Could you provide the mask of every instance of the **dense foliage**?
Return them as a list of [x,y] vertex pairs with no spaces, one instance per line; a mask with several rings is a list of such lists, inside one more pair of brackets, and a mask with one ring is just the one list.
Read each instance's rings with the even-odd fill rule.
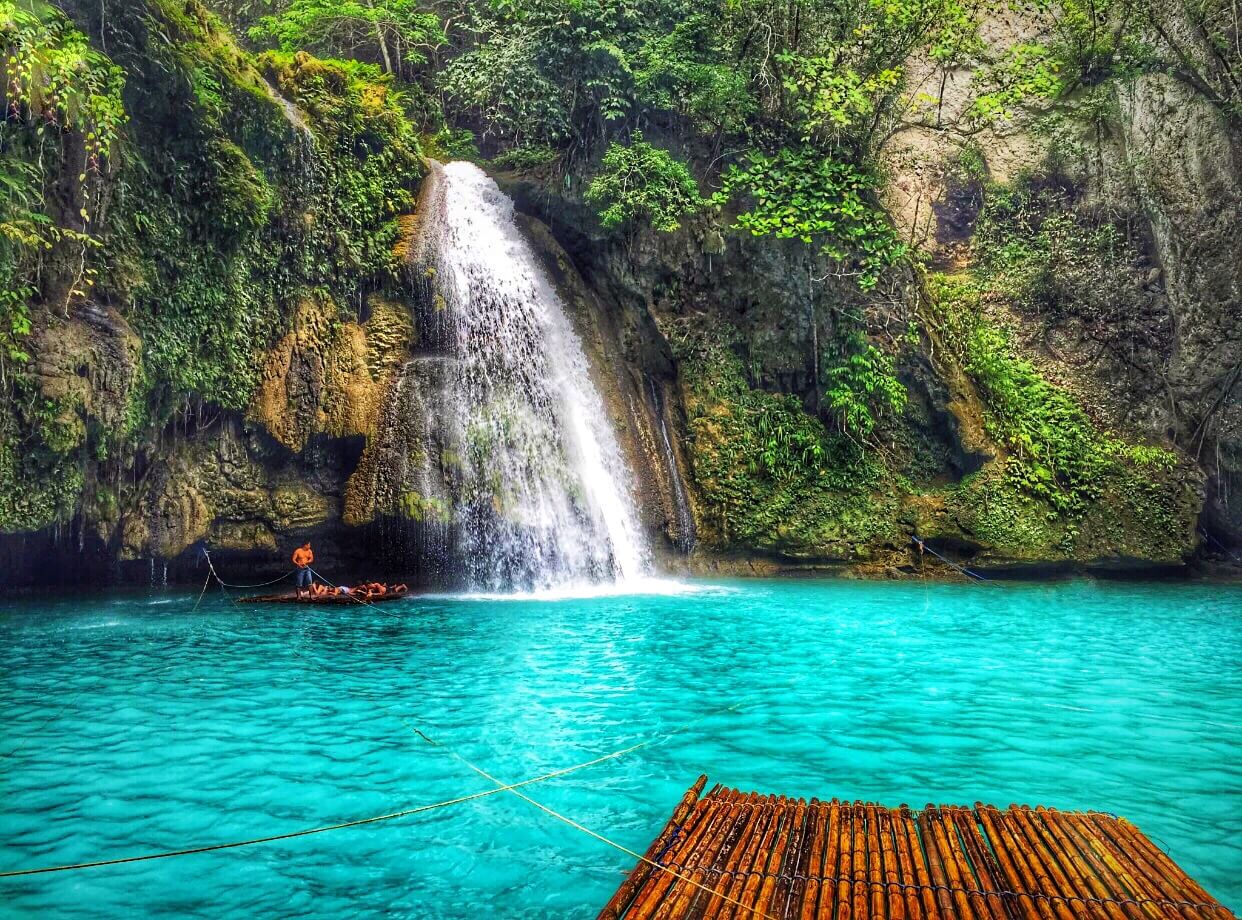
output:
[[[22,340],[30,331],[30,302],[43,294],[57,300],[60,309],[95,281],[88,257],[98,242],[89,225],[101,192],[100,175],[126,117],[121,99],[124,74],[104,56],[91,49],[85,36],[60,16],[47,9],[36,12],[9,0],[0,0],[0,52],[2,56],[4,121],[0,123],[0,291],[0,387],[10,374],[10,364],[28,361]],[[71,278],[58,289],[40,282],[57,255],[69,257]],[[64,200],[53,202],[53,185],[59,182],[68,193],[70,210]]]
[[599,208],[601,221],[605,227],[621,227],[641,221],[661,231],[670,232],[679,228],[681,219],[700,210],[703,204],[695,180],[685,165],[675,159],[667,152],[643,141],[641,134],[636,134],[630,145],[613,144],[603,157],[600,173],[591,183],[586,192],[586,200]]
[[341,57],[359,58],[381,64],[385,73],[413,77],[413,66],[425,62],[427,51],[441,43],[444,37],[437,14],[422,10],[416,0],[292,0],[279,13],[262,17],[248,32],[257,41],[273,40],[281,50],[291,53],[301,50]]
[[[321,62],[303,53],[251,60],[203,7],[180,0],[150,0],[159,22],[141,9],[121,20],[105,57],[65,17],[40,5],[40,15],[0,4],[0,21],[9,51],[6,96],[9,117],[0,128],[0,259],[6,272],[0,369],[7,369],[0,425],[0,529],[36,527],[64,516],[76,501],[85,459],[100,461],[154,434],[174,416],[208,407],[244,410],[251,400],[265,353],[308,293],[354,303],[396,279],[397,217],[410,209],[421,169],[419,143],[396,90],[370,64]],[[115,305],[141,341],[137,366],[107,367],[124,400],[120,422],[102,425],[92,409],[58,383],[55,397],[21,371],[37,311],[73,318],[70,302],[89,296],[105,329],[118,328],[100,305]],[[71,358],[92,374],[95,357],[88,351]],[[75,345],[57,339],[55,347],[66,361]]]
[[[891,138],[916,124],[959,146],[990,124],[1071,113],[1102,130],[1119,82],[1156,72],[1186,83],[1236,125],[1240,110],[1236,12],[1218,0],[1036,0],[1023,13],[1040,26],[1009,45],[984,42],[979,25],[1002,8],[988,0],[222,0],[212,3],[250,42],[243,48],[201,0],[62,4],[73,22],[40,0],[0,0],[6,118],[0,126],[0,381],[0,529],[38,527],[68,515],[93,467],[203,409],[246,412],[263,374],[263,357],[307,296],[359,309],[369,295],[400,282],[400,261],[409,251],[421,154],[489,160],[496,169],[529,170],[594,208],[604,231],[679,233],[668,245],[729,258],[726,230],[812,247],[813,291],[842,292],[838,303],[790,304],[789,325],[811,330],[795,396],[750,370],[740,338],[724,328],[674,335],[697,489],[721,538],[786,552],[856,555],[867,540],[901,546],[896,507],[922,488],[905,476],[924,446],[908,421],[921,410],[904,352],[912,274],[908,251],[880,200]],[[950,511],[989,539],[1072,549],[1096,499],[1121,489],[1174,516],[1164,477],[1176,463],[1167,451],[1125,444],[1022,356],[991,304],[1108,322],[1134,308],[1136,287],[1116,265],[1141,263],[1135,236],[1121,216],[1087,213],[1068,183],[1054,175],[987,189],[967,272],[935,277],[923,320],[983,399],[983,428],[1004,456],[951,489]],[[26,370],[41,324],[73,321],[79,308],[134,331],[137,355],[122,387],[123,415],[108,425],[76,395],[49,396]],[[970,70],[965,99],[946,106],[947,84]],[[407,516],[439,513],[415,501]]]
[[795,398],[753,388],[731,343],[736,333],[728,328],[706,330],[689,327],[672,332],[672,340],[683,369],[691,455],[713,538],[721,542],[737,542],[796,555],[838,552],[845,558],[856,554],[856,543],[888,538],[892,528],[892,495],[882,488],[883,470],[854,440],[832,433]]
[[1105,480],[1120,466],[1172,469],[1178,458],[1166,449],[1128,445],[1112,433],[1101,430],[1069,393],[1045,380],[1031,364],[1013,353],[1005,330],[983,316],[980,299],[985,289],[971,277],[933,275],[930,279],[934,322],[942,337],[981,387],[987,410],[985,421],[991,435],[1011,453],[1004,467],[1008,481],[1030,495],[1047,501],[1055,511],[1080,515],[1101,495]]
[[822,251],[842,266],[839,273],[854,275],[864,290],[874,287],[883,271],[898,261],[905,251],[885,213],[871,201],[876,179],[852,163],[835,161],[807,147],[796,150],[784,149],[772,158],[753,152],[745,168],[734,166],[725,174],[723,187],[716,200],[721,203],[740,190],[746,193],[750,206],[737,217],[737,226],[757,236],[773,235],[779,238],[797,238],[806,243],[818,243]]
[[[182,20],[184,31],[168,38],[148,32],[145,45],[133,51],[184,75],[190,94],[138,110],[147,145],[129,158],[119,179],[107,294],[133,305],[150,375],[167,386],[157,397],[174,404],[189,396],[230,408],[245,408],[253,391],[264,347],[274,339],[289,305],[313,288],[341,298],[355,296],[360,285],[380,286],[392,269],[398,215],[412,204],[411,185],[419,173],[418,146],[394,92],[364,67],[324,63],[308,56],[270,55],[254,66],[228,59],[227,36],[198,22]],[[270,85],[311,117],[308,125],[282,111]],[[183,119],[183,110],[193,115],[172,132],[166,119]]]

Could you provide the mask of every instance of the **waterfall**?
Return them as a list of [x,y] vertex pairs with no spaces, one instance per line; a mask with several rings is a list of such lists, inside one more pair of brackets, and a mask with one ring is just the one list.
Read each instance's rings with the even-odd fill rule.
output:
[[421,209],[419,258],[430,288],[421,344],[428,353],[417,362],[448,362],[435,397],[421,400],[432,415],[427,421],[422,455],[436,458],[437,473],[450,491],[458,558],[471,588],[486,590],[543,590],[575,585],[625,582],[645,575],[649,561],[630,490],[630,479],[601,397],[593,385],[583,348],[535,253],[514,222],[512,203],[483,171],[469,163],[435,164]]

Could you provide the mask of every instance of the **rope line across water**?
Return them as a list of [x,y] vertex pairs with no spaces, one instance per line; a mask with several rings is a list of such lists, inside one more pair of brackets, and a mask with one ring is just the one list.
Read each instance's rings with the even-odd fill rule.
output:
[[205,548],[202,551],[207,561],[211,576],[215,578],[221,585],[241,589],[250,589],[264,587],[277,583],[286,579],[297,570],[290,570],[275,579],[263,583],[251,584],[233,584],[225,582],[219,576],[215,569],[209,553]]
[[[140,855],[0,872],[0,878],[6,878],[101,867],[182,856],[285,840],[391,820],[463,803],[560,777],[623,755],[643,745],[635,745],[590,760],[515,783],[381,815],[267,836]],[[428,743],[437,744],[428,738]]]
[[[739,702],[709,713],[662,733],[588,761],[512,784],[502,784],[451,748],[433,739],[394,710],[384,704],[406,726],[428,744],[445,751],[476,772],[497,784],[495,788],[382,815],[267,836],[140,855],[0,872],[0,879],[103,867],[204,853],[274,842],[393,820],[486,797],[507,791],[517,794],[517,788],[560,777],[622,756],[672,736],[696,724],[715,712],[735,710],[744,704]],[[211,573],[216,579],[225,598],[237,606],[225,589],[225,584],[211,565]],[[326,673],[330,673],[311,658],[297,653],[305,660]],[[346,686],[347,692],[355,692]]]
[[921,548],[931,553],[945,563],[955,569],[972,578],[982,582],[992,583],[992,579],[987,578],[980,574],[957,564],[943,556],[931,547],[926,541],[915,536],[911,536],[911,540]]

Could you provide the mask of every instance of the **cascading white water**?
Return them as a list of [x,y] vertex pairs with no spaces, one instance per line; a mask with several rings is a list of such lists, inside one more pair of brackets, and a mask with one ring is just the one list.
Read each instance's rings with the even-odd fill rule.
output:
[[438,409],[442,467],[454,493],[454,517],[459,529],[460,555],[472,587],[486,590],[545,590],[589,583],[625,582],[642,576],[650,563],[629,489],[630,479],[601,398],[592,383],[584,351],[532,248],[515,226],[512,203],[482,170],[470,163],[435,164],[432,191],[421,209],[423,258],[433,271],[434,304],[430,348],[451,358],[457,369],[444,384]]

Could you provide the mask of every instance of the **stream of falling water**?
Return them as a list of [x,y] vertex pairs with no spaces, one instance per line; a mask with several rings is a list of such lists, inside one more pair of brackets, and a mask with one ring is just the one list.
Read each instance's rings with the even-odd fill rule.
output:
[[457,553],[471,588],[484,591],[542,591],[624,584],[644,577],[650,563],[631,494],[631,476],[624,463],[602,399],[592,383],[584,350],[532,247],[515,226],[512,202],[481,169],[464,161],[434,166],[433,191],[422,210],[422,255],[432,275],[434,301],[427,345],[455,366],[425,410],[437,433],[439,473],[448,485],[459,535]]

